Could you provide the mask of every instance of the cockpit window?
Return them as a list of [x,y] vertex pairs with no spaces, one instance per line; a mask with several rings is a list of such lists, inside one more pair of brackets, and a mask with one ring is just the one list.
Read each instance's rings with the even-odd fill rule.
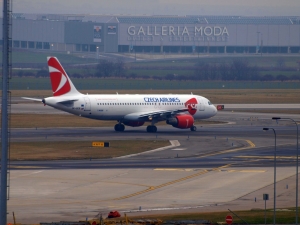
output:
[[209,101],[208,100],[208,105],[212,105],[213,104]]

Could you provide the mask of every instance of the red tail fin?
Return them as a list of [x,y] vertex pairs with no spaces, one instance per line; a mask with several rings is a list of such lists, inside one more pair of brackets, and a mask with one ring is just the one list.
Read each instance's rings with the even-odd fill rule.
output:
[[53,96],[70,95],[80,94],[75,87],[65,71],[56,57],[47,57],[50,76],[53,94]]

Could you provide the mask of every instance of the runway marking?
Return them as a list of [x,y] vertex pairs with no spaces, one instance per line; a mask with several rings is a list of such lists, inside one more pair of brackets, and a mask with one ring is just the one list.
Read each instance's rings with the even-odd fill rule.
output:
[[143,152],[127,155],[118,157],[113,157],[116,159],[120,159],[127,158],[135,156],[137,156],[150,153],[166,150],[173,147],[179,147],[181,145],[179,141],[177,140],[169,140],[169,141],[171,145],[155,149]]
[[[86,179],[81,181],[85,181],[90,184],[91,184],[92,181],[94,183],[92,184],[100,183],[117,184],[126,185],[139,186],[146,187],[150,187],[150,185],[146,185],[133,183],[119,182],[115,181],[103,180],[99,180],[95,181],[91,178],[90,179]],[[47,178],[47,180],[52,180],[59,181],[57,180],[68,181],[73,181],[78,179],[73,178],[68,179],[66,178],[60,178],[54,177],[52,178]],[[38,177],[38,176],[35,178],[44,178],[42,177]]]
[[[262,159],[274,159],[274,156],[234,156],[237,158],[247,158]],[[296,156],[276,156],[276,159],[296,159]]]
[[172,149],[170,150],[179,151],[186,150],[186,148],[174,148],[176,149]]
[[267,171],[265,170],[229,170],[225,171],[220,171],[223,172],[235,172],[250,173],[263,173]]
[[160,171],[188,171],[186,172],[194,171],[194,169],[185,169],[171,168],[157,168],[153,170]]
[[146,193],[161,188],[181,182],[186,180],[191,179],[196,177],[207,173],[211,171],[216,171],[222,168],[225,168],[231,166],[231,164],[228,164],[220,167],[214,168],[213,169],[209,171],[210,170],[204,170],[192,175],[187,176],[179,179],[162,184],[157,186],[153,186],[145,190],[141,191],[131,194],[117,198],[113,199],[114,200],[121,200],[129,198]]
[[31,173],[20,175],[19,176],[11,177],[11,179],[16,179],[17,178],[29,176],[43,172],[43,170],[39,171],[36,171]]
[[11,166],[8,168],[15,169],[45,169],[49,167],[34,166]]
[[249,146],[245,147],[232,149],[228,150],[225,150],[213,153],[209,153],[198,157],[196,158],[204,158],[209,156],[213,156],[227,153],[235,152],[248,149],[256,147],[254,143],[253,142],[249,140],[239,139],[233,139],[236,140],[242,140],[247,142]]

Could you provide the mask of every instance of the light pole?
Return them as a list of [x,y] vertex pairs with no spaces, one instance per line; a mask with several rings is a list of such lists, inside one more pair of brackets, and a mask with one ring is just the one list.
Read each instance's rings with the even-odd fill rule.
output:
[[260,32],[257,32],[257,41],[256,54],[259,54],[259,36]]
[[264,131],[273,130],[275,138],[275,142],[274,157],[274,205],[273,220],[273,224],[275,225],[276,223],[276,133],[275,129],[271,128],[263,128]]
[[296,126],[297,130],[297,145],[296,145],[297,147],[296,156],[297,154],[296,159],[296,225],[298,225],[298,164],[299,160],[298,162],[299,157],[298,144],[298,125],[296,121],[290,118],[273,117],[272,116],[272,120],[289,120],[294,122]]
[[135,55],[135,63],[136,61],[136,47],[137,49],[136,44],[136,38],[135,41],[134,51]]
[[261,53],[261,57],[263,53],[263,33],[261,33],[261,49],[260,47]]
[[96,59],[99,59],[99,46],[97,46],[96,49]]

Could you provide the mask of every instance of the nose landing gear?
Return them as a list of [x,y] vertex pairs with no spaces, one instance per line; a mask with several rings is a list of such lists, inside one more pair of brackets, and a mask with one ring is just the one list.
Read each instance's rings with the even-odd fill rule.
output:
[[193,125],[190,129],[190,130],[194,132],[195,131],[197,131],[197,127]]

